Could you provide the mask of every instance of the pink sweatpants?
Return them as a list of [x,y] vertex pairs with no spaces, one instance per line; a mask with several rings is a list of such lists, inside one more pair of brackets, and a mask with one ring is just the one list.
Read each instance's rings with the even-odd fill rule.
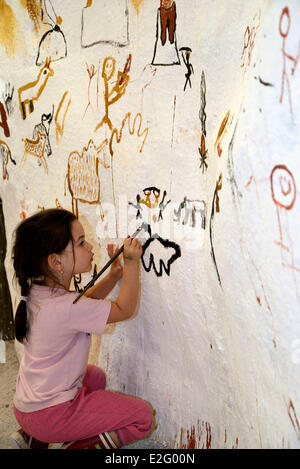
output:
[[137,440],[143,439],[151,432],[153,421],[153,414],[151,406],[141,399],[106,390],[106,376],[102,369],[93,365],[88,365],[82,387],[73,400],[44,409],[29,413],[21,412],[14,407],[15,416],[22,429],[27,433],[40,441],[49,442],[61,442],[85,439],[104,432],[116,431],[122,446]]

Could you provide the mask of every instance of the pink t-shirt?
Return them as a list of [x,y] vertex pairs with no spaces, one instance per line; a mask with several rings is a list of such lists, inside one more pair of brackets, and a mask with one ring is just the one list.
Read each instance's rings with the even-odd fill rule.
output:
[[29,324],[29,332],[27,340],[24,340],[24,353],[21,361],[16,384],[16,392],[14,398],[14,405],[22,412],[32,412],[65,402],[73,399],[81,387],[86,370],[90,345],[91,333],[101,335],[104,331],[111,308],[111,301],[94,299],[83,296],[77,303],[73,304],[74,299],[78,296],[78,292],[66,292],[61,289],[52,290],[51,288],[34,284],[31,288],[27,303],[27,317]]

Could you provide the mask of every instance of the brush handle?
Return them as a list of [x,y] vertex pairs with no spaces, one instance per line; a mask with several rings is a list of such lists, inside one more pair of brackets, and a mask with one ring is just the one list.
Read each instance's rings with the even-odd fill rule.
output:
[[[87,290],[93,286],[96,281],[108,268],[118,257],[124,250],[124,245],[122,245],[122,246],[110,259],[106,264],[92,280],[86,285],[84,289],[76,298],[73,302],[74,305],[83,295],[84,295]],[[136,232],[132,235],[132,239],[133,237],[134,239],[141,230],[141,228],[138,228]]]

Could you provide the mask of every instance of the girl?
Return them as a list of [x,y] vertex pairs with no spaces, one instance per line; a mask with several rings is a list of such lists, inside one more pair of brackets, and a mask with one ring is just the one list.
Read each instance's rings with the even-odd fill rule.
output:
[[[143,400],[105,390],[106,380],[104,372],[98,367],[87,364],[91,337],[91,333],[101,335],[107,323],[113,323],[128,319],[132,316],[137,306],[139,287],[139,269],[142,247],[139,240],[128,237],[124,243],[124,268],[120,266],[119,259],[114,262],[108,275],[88,290],[77,303],[72,304],[78,294],[69,290],[72,278],[76,274],[91,271],[93,257],[92,246],[86,241],[83,227],[73,213],[60,209],[48,209],[26,219],[17,227],[13,249],[13,263],[16,277],[21,288],[21,296],[15,319],[15,336],[25,346],[17,379],[14,406],[15,416],[22,429],[11,436],[12,447],[21,449],[56,448],[116,448],[148,436],[152,428],[153,418],[151,406]],[[122,277],[120,290],[116,301],[109,301],[104,299]],[[108,253],[112,258],[114,245],[108,245]]]

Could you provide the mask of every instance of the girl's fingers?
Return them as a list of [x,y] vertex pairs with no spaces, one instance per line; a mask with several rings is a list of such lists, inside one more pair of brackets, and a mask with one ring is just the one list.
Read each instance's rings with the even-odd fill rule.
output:
[[129,237],[129,236],[125,239],[124,244],[124,246],[130,246],[132,242],[132,238]]
[[116,253],[118,248],[117,247],[116,249],[114,244],[108,244],[107,247],[107,252],[110,258],[112,258],[115,253]]
[[131,247],[136,249],[137,248],[141,248],[142,246],[140,240],[136,238],[127,237],[124,242],[124,247],[129,248]]
[[107,247],[107,252],[110,258],[114,257],[112,256],[114,255],[118,252],[119,248],[120,247],[113,245],[115,244],[108,244]]

